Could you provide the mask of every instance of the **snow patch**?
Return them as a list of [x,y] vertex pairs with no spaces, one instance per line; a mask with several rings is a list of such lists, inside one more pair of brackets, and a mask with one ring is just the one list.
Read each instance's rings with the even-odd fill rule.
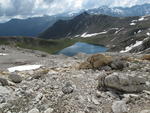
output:
[[123,28],[119,29],[119,30],[114,33],[116,34],[120,32],[120,31],[124,29],[125,28]]
[[81,35],[77,35],[74,37],[79,37]]
[[8,68],[8,70],[9,72],[22,71],[32,70],[40,68],[42,65],[21,65],[23,66],[19,66]]
[[80,36],[84,38],[95,36],[102,34],[106,34],[108,32],[106,31],[98,33],[87,34],[87,32],[84,33]]
[[141,33],[143,31],[141,30],[140,30],[136,33]]
[[113,12],[120,14],[122,14],[124,12],[120,9],[112,9]]
[[136,25],[136,23],[130,23],[131,26]]
[[149,32],[145,33],[149,36],[150,36],[150,33]]
[[142,17],[137,20],[139,21],[143,21],[144,19],[144,17]]
[[139,21],[137,20],[132,20],[132,23]]
[[0,56],[5,56],[9,54],[4,53],[0,53]]
[[132,43],[131,45],[126,47],[125,50],[120,51],[120,53],[123,53],[128,52],[133,49],[133,48],[138,46],[142,44],[144,42],[142,41],[135,41],[137,42],[133,45]]

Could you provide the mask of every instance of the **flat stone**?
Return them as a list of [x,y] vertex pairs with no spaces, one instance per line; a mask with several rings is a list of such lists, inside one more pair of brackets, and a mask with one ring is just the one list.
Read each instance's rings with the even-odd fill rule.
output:
[[150,113],[150,110],[143,110],[139,113]]
[[0,87],[0,94],[10,94],[11,90],[8,89],[8,88],[1,86]]
[[54,110],[55,109],[49,108],[45,111],[43,112],[46,113],[52,113]]
[[32,109],[27,113],[40,113],[38,109],[36,108]]
[[112,109],[113,113],[127,113],[128,111],[127,106],[125,102],[126,101],[115,101],[112,106]]

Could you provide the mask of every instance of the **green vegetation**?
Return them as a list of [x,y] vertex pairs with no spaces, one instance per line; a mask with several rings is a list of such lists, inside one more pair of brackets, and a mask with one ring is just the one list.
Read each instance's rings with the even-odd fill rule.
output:
[[23,43],[25,42],[21,43],[17,43],[16,46],[23,48],[31,49],[36,50],[38,50],[50,53],[52,54],[58,52],[60,50],[73,44],[74,42],[70,40],[46,40],[38,39],[38,43],[31,44]]
[[29,49],[37,50],[46,52],[52,54],[56,53],[61,50],[67,47],[72,45],[77,42],[84,42],[92,44],[100,45],[98,39],[96,38],[91,38],[93,39],[89,38],[82,38],[78,37],[80,38],[70,39],[64,39],[52,40],[48,40],[37,38],[21,37],[0,37],[0,45],[8,45],[18,47]]

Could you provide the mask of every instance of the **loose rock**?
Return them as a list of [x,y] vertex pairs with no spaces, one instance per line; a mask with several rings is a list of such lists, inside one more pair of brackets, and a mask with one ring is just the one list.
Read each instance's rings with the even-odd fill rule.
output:
[[120,73],[112,73],[114,74],[107,75],[103,76],[105,75],[101,75],[99,78],[98,88],[111,88],[116,90],[125,92],[129,93],[138,92],[142,92],[143,90],[150,89],[146,84],[146,79],[143,78],[137,75],[133,74],[129,75],[130,74]]
[[143,110],[139,113],[150,113],[150,110]]
[[40,113],[38,109],[36,108],[33,109],[28,112],[29,113]]
[[52,113],[54,110],[52,108],[48,108],[45,112],[44,110],[44,113]]
[[86,62],[80,64],[79,68],[82,69],[89,69],[87,68],[92,69],[98,69],[102,67],[103,66],[109,65],[112,61],[112,57],[111,56],[107,56],[102,54],[94,54],[96,55],[92,55],[92,56],[88,58]]
[[112,109],[113,113],[128,113],[127,105],[126,105],[125,101],[115,101],[112,106]]
[[114,60],[110,65],[112,69],[119,70],[121,70],[127,67],[128,66],[126,62],[124,61],[118,60]]
[[0,78],[0,82],[2,86],[7,86],[8,85],[8,81],[4,78]]
[[65,86],[62,88],[62,92],[65,94],[69,94],[73,92],[74,89],[71,83],[69,82],[67,82]]
[[16,74],[10,74],[8,78],[13,82],[15,83],[19,83],[22,82],[22,77],[20,75]]

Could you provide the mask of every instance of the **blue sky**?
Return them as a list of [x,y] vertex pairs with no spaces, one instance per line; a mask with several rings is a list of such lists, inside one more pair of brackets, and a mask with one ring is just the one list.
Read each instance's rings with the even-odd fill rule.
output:
[[64,12],[70,11],[74,11],[82,9],[88,9],[103,6],[101,5],[106,5],[112,7],[120,6],[123,7],[130,7],[134,5],[148,3],[150,3],[150,0],[0,0],[0,21],[6,21],[7,19],[14,18],[25,18],[33,16],[37,16],[48,15],[52,15]]

